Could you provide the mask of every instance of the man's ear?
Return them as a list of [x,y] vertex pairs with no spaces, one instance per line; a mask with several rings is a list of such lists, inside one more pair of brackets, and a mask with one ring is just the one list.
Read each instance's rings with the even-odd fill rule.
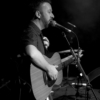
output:
[[35,16],[36,14],[36,17],[40,19],[41,15],[40,11],[36,11]]

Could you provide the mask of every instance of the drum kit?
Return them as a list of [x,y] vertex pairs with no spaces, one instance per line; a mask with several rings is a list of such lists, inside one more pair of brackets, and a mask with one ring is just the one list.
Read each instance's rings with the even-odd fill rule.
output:
[[[87,82],[83,76],[82,73],[77,77],[73,77],[67,76],[69,77],[64,77],[62,83],[60,84],[60,88],[56,88],[56,89],[52,91],[55,91],[51,93],[54,100],[100,100],[100,89],[91,89],[91,85],[90,87]],[[12,88],[16,86],[16,84],[20,86],[20,89],[19,90],[23,89],[22,88],[22,87],[26,87],[30,88],[28,89],[29,93],[31,91],[31,87],[28,83],[28,82],[24,80],[19,76],[21,75],[16,75],[19,77],[14,77],[17,79],[12,81],[11,79],[8,80],[2,77],[1,79],[0,77],[0,91],[2,92],[5,87],[10,91]],[[88,77],[90,82],[97,78],[98,77],[100,77],[100,67],[99,67],[95,69],[88,74]],[[69,50],[64,50],[66,51],[61,51],[58,53],[64,53],[68,52],[67,53],[71,51]],[[18,95],[18,100],[22,100],[20,98],[21,96],[21,91],[19,91],[20,93],[18,93],[19,97]],[[14,62],[11,66],[13,67],[15,63],[16,62],[12,61],[12,59],[9,60],[12,62]],[[70,71],[67,71],[67,75],[69,72]],[[77,52],[77,50],[74,51]],[[17,67],[18,69],[18,64]],[[12,86],[10,85],[13,84]],[[19,57],[18,59],[20,59]],[[68,66],[67,68],[69,68]],[[18,70],[17,68],[16,70]]]
[[[92,91],[90,86],[88,86],[87,82],[83,77],[81,74],[82,74],[82,73],[77,77],[72,77],[68,76],[68,77],[64,77],[62,83],[61,82],[59,89],[58,87],[54,88],[56,89],[52,91],[55,91],[51,93],[54,100],[65,100],[66,97],[67,99],[68,100],[100,100],[100,89],[93,89],[93,91]],[[21,89],[24,87],[28,87],[29,89],[28,88],[29,93],[31,91],[31,87],[29,83],[28,85],[28,82],[22,79],[20,75],[16,75],[16,77],[15,75],[15,80],[9,79],[7,79],[3,77],[0,78],[0,91],[3,91],[5,88],[6,86],[6,90],[12,91],[10,90],[16,86],[20,86],[19,91],[18,89],[19,93],[16,93],[20,96],[18,96],[18,100],[22,100],[20,99],[21,95]],[[88,74],[89,80],[90,82],[97,78],[98,77],[100,77],[100,67],[99,67],[95,69]],[[17,63],[15,62],[14,61],[13,59],[10,59],[11,62],[14,62],[13,64],[9,66],[12,66],[12,69],[14,65],[15,66],[14,64],[16,63],[17,66],[16,67],[17,69],[14,70],[17,71],[16,70],[19,71],[18,68],[18,67]],[[71,51],[69,50],[64,50],[66,51],[61,51],[58,53],[62,53],[62,54],[67,52],[67,53]],[[68,71],[67,70],[67,75],[68,75],[69,71],[67,68]],[[11,74],[9,71],[8,74]],[[13,74],[14,75],[16,74],[14,74],[15,72],[13,72]],[[21,59],[19,58],[21,57],[17,58],[17,59]],[[17,73],[17,74],[20,72],[16,72]],[[74,51],[77,52],[77,50]],[[82,49],[81,52],[82,54]],[[66,67],[68,68],[70,67]],[[11,85],[12,84],[14,85]]]
[[[91,84],[89,83],[92,82],[95,78],[100,77],[100,67],[99,67],[95,69],[89,73],[86,77],[87,78],[88,76],[89,84],[88,82],[85,78],[84,76],[83,78],[83,73],[80,73],[79,76],[75,77],[69,77],[71,76],[64,77],[64,78],[61,84],[61,88],[59,90],[55,90],[52,95],[54,100],[100,100],[100,90],[99,86],[98,89],[93,89]],[[69,50],[66,50],[58,52],[62,54],[66,53],[68,53],[71,51]],[[68,65],[67,69],[68,67],[67,76],[69,72],[69,66]],[[77,52],[77,50],[74,51]]]

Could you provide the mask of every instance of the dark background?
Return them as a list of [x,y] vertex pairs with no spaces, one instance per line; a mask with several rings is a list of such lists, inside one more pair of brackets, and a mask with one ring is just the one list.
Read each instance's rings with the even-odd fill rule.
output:
[[[83,68],[86,73],[87,74],[91,72],[93,70],[99,67],[100,67],[100,44],[100,0],[56,0],[52,0],[53,14],[54,12],[55,17],[54,19],[60,24],[72,30],[77,36],[79,41],[80,47],[83,51],[83,56],[81,59],[81,63]],[[11,58],[20,52],[20,45],[19,38],[22,33],[23,29],[25,28],[25,24],[27,23],[30,16],[27,11],[27,5],[29,2],[29,0],[16,0],[12,1],[5,1],[2,8],[3,10],[3,18],[1,19],[3,22],[2,27],[3,25],[3,30],[1,33],[1,48],[2,68],[6,69],[7,65],[9,65],[9,60],[7,59]],[[50,45],[49,50],[52,51],[59,51],[69,49],[68,44],[63,36],[59,30],[52,28],[52,31],[51,29],[47,29],[50,30],[47,34],[43,33],[50,39]],[[75,35],[73,33],[69,33],[67,32],[66,34],[70,41],[73,48],[76,49],[77,49],[77,43]],[[77,26],[75,28],[67,23],[69,22]],[[72,72],[73,74],[73,70],[71,70]],[[6,63],[6,68],[5,66]]]

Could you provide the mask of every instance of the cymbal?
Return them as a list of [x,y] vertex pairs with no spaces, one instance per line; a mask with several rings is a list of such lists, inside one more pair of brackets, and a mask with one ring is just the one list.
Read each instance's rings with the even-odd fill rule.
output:
[[[67,50],[59,51],[59,53],[70,53],[72,51],[69,49]],[[74,52],[78,52],[78,49],[74,49]],[[79,50],[82,52],[83,52],[83,50]]]

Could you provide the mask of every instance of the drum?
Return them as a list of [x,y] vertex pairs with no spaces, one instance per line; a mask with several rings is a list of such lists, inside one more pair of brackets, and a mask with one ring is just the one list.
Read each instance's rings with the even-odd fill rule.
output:
[[[95,69],[88,74],[88,76],[91,83],[95,78],[97,78],[99,75],[100,77],[100,67],[99,67]],[[98,79],[98,81],[99,81],[99,80]]]

